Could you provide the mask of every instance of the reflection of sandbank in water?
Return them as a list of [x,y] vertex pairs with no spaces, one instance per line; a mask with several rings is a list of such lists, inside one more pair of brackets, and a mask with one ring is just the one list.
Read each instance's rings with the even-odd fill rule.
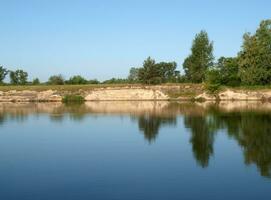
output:
[[[79,105],[67,105],[60,103],[0,103],[0,126],[10,119],[20,122],[26,120],[28,115],[33,114],[46,113],[50,115],[50,119],[55,122],[62,122],[65,118],[63,114],[67,113],[72,120],[79,121],[83,119],[90,114],[113,115],[130,115],[132,120],[138,124],[138,128],[148,142],[153,143],[158,137],[161,128],[167,126],[174,126],[181,121],[186,129],[190,134],[190,141],[194,157],[200,167],[208,167],[211,156],[215,153],[215,148],[214,143],[216,138],[215,135],[221,133],[221,130],[225,130],[228,135],[236,141],[241,148],[243,152],[245,164],[255,164],[262,175],[266,177],[271,177],[271,148],[270,125],[271,115],[269,114],[271,110],[271,103],[251,102],[219,102],[191,103],[169,102],[154,102],[150,101],[146,102],[89,102]],[[183,115],[183,119],[178,121],[177,115]]]
[[124,113],[133,114],[139,114],[150,113],[157,114],[162,113],[167,110],[169,109],[170,103],[171,102],[159,101],[117,101],[107,102],[103,101],[105,102],[86,102],[85,104],[87,109],[90,109],[92,112],[97,113],[102,113],[115,114],[120,113],[126,114]]
[[43,113],[52,114],[66,114],[64,113],[73,114],[111,114],[115,115],[120,114],[143,115],[147,114],[157,116],[175,116],[180,114],[183,115],[206,115],[209,111],[214,109],[223,112],[237,112],[248,111],[271,112],[271,103],[267,102],[246,101],[222,102],[205,102],[201,103],[181,102],[157,101],[105,101],[103,102],[86,102],[85,104],[77,105],[67,105],[60,103],[54,102],[56,103],[0,103],[0,114],[24,115],[33,114]]
[[0,113],[5,114],[14,114],[18,113],[22,114],[41,113],[54,113],[55,110],[62,106],[62,103],[57,103],[57,102],[55,103],[0,103]]
[[34,114],[45,113],[53,115],[68,114],[76,114],[85,115],[89,114],[114,115],[134,115],[132,116],[141,115],[148,115],[165,117],[170,116],[175,116],[179,114],[190,115],[200,115],[204,114],[206,109],[200,106],[193,103],[161,101],[104,101],[102,102],[87,102],[81,105],[75,104],[67,105],[60,103],[0,103],[0,114],[25,115],[30,114]]
[[222,101],[218,102],[209,102],[195,103],[196,105],[201,107],[205,109],[206,110],[208,110],[212,108],[216,108],[220,110],[220,111],[229,112],[247,111],[270,112],[271,110],[271,103],[269,102],[251,101],[231,101],[233,102],[227,101]]
[[147,113],[155,115],[159,115],[164,113],[166,115],[173,112],[168,112],[171,110],[169,106],[173,105],[169,102],[155,101],[145,101],[147,102],[139,101],[114,101],[110,102],[87,102],[83,104],[77,105],[79,104],[73,104],[67,105],[60,103],[4,103],[0,103],[0,114],[11,114],[15,115],[18,114],[23,115],[38,113],[59,114],[63,114],[67,113],[72,114],[78,113],[79,114],[127,114],[138,115]]
[[215,102],[206,102],[198,103],[200,102],[195,103],[187,102],[176,102],[154,101],[134,101],[136,102],[128,101],[114,101],[112,102],[86,102],[85,104],[87,109],[95,113],[107,113],[109,114],[120,113],[143,114],[148,113],[156,115],[179,114],[203,114],[214,108],[219,110],[223,112],[255,111],[260,111],[258,112],[267,111],[271,111],[271,102],[247,101],[235,101],[231,102],[227,101]]

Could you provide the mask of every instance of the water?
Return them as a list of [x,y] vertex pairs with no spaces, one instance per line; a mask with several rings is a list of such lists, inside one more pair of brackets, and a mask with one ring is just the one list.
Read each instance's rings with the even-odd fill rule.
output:
[[6,200],[17,199],[23,200],[86,199],[123,199],[127,200],[150,199],[160,200],[191,199],[271,199],[271,103],[250,102],[228,103],[196,103],[142,102],[90,102],[82,105],[64,105],[56,103],[52,104],[0,104],[0,199]]

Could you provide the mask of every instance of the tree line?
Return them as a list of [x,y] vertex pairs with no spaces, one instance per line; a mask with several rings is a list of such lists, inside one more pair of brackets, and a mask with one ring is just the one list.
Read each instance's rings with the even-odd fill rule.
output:
[[[235,57],[221,57],[216,60],[213,55],[213,43],[209,38],[207,32],[203,30],[196,35],[192,43],[191,52],[189,56],[184,60],[183,65],[184,74],[181,74],[179,70],[177,70],[177,62],[157,62],[150,57],[146,59],[141,67],[132,67],[127,78],[114,78],[101,82],[95,79],[93,80],[88,80],[79,75],[73,76],[66,81],[62,75],[52,75],[45,84],[59,85],[68,84],[96,84],[103,83],[107,84],[130,83],[155,84],[168,83],[180,83],[184,82],[199,83],[206,83],[212,85],[226,85],[230,86],[249,85],[268,85],[271,81],[271,20],[263,20],[254,34],[249,33],[245,33],[243,37],[243,43],[239,52]],[[30,82],[28,80],[28,73],[22,70],[10,71],[0,65],[0,84],[4,84],[4,80],[9,73],[10,84],[15,85],[19,85],[32,84],[36,85],[41,84],[38,78],[36,78]]]
[[145,60],[142,67],[130,69],[129,81],[150,84],[169,82],[181,82],[204,83],[215,85],[226,85],[230,86],[249,85],[267,85],[271,83],[271,20],[263,20],[254,34],[249,33],[245,33],[243,37],[243,43],[239,52],[235,57],[221,57],[215,61],[213,54],[213,42],[210,40],[206,31],[202,31],[196,35],[192,43],[191,54],[184,60],[183,65],[184,73],[182,76],[179,71],[176,71],[176,62],[171,62],[167,63],[165,62],[157,63],[152,59],[150,57]]
[[[79,75],[77,75],[70,77],[67,81],[62,74],[50,76],[47,82],[41,83],[39,79],[35,78],[31,81],[28,80],[28,73],[20,69],[14,71],[8,70],[2,66],[0,66],[0,84],[3,85],[8,85],[6,84],[15,85],[37,85],[41,84],[56,85],[60,85],[69,84],[73,85],[88,84],[97,84],[101,83],[99,81],[95,79],[91,80],[88,80],[83,77]],[[9,76],[10,82],[5,84],[4,80],[7,76],[8,74]]]

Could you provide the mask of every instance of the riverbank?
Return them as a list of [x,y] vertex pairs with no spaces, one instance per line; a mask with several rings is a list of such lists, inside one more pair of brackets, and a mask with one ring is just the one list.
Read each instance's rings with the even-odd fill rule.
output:
[[81,85],[47,86],[0,86],[0,102],[61,102],[66,96],[79,96],[86,101],[154,101],[169,101],[173,100],[178,101],[267,101],[271,100],[271,88],[265,87],[227,88],[225,87],[215,93],[211,93],[205,88],[203,84],[170,84],[149,86],[145,85],[117,85],[119,84],[109,85],[97,84],[99,85]]

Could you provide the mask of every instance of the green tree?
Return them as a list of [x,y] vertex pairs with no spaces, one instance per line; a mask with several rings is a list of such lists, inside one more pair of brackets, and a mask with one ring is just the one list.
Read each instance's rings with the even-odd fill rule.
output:
[[240,81],[239,72],[239,68],[237,58],[233,58],[229,57],[229,58],[222,57],[220,58],[219,58],[217,63],[215,64],[214,68],[209,69],[207,72],[207,82],[211,84],[217,84],[224,85],[235,86],[240,85],[241,79]]
[[128,80],[127,79],[115,78],[111,78],[111,79],[103,81],[103,84],[123,84],[128,83]]
[[213,53],[213,42],[210,42],[208,36],[207,32],[203,31],[200,32],[200,33],[196,35],[192,45],[191,51],[191,55],[188,56],[185,60],[183,64],[183,67],[185,71],[188,80],[192,82],[199,83],[205,80],[205,73],[207,69],[213,65],[213,58],[214,60]]
[[5,78],[8,73],[8,70],[6,69],[2,66],[0,66],[0,84],[3,84],[3,82]]
[[128,78],[129,82],[134,83],[139,81],[139,72],[140,68],[132,67],[129,72],[129,74]]
[[88,84],[99,84],[100,82],[96,79],[92,79],[94,80],[88,80]]
[[233,58],[229,57],[229,58],[222,57],[218,60],[217,67],[220,71],[221,80],[221,84],[226,85],[235,86],[240,85],[240,80],[241,82],[239,75],[239,69],[238,62],[237,58]]
[[160,79],[161,77],[162,82],[175,82],[177,78],[179,73],[178,72],[177,70],[176,72],[177,64],[176,62],[159,62],[161,63],[157,63],[156,66],[158,68]]
[[48,84],[55,85],[62,85],[66,82],[65,81],[64,77],[60,74],[58,75],[54,75],[49,78],[48,83]]
[[151,57],[149,57],[144,61],[143,66],[143,67],[139,69],[138,76],[140,82],[147,84],[154,84],[161,83],[162,80],[161,79],[159,69],[156,64],[154,59],[151,59]]
[[10,71],[9,73],[10,79],[10,83],[16,85],[18,84],[18,80],[14,71]]
[[71,77],[67,82],[67,84],[73,84],[78,85],[83,84],[87,84],[88,82],[86,79],[79,75],[78,75]]
[[143,67],[137,68],[131,68],[130,70],[130,74],[128,78],[129,82],[139,82],[147,84],[155,84],[169,82],[178,82],[180,77],[180,71],[176,70],[177,66],[177,62],[164,62],[156,63],[155,60],[149,57],[143,62]]
[[33,79],[32,84],[35,85],[39,85],[40,84],[40,80],[38,78],[34,78],[36,79]]
[[238,58],[240,77],[243,84],[250,85],[261,85],[270,84],[271,80],[271,20],[265,20],[261,22],[259,27],[254,35],[249,34],[251,33],[246,33],[243,38],[243,42],[242,49],[239,53]]
[[10,80],[11,84],[18,85],[25,85],[27,83],[28,73],[22,70],[17,70],[15,71],[10,71]]

